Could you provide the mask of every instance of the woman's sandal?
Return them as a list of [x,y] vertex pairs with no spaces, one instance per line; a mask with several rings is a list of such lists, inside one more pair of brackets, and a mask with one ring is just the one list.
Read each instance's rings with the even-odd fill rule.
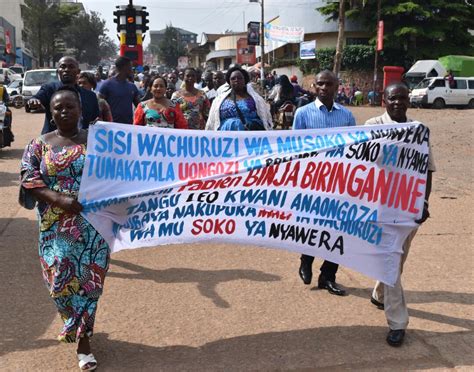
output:
[[77,356],[79,361],[79,368],[83,371],[92,371],[96,369],[97,367],[97,362],[93,354],[91,353],[87,355],[85,354],[79,354],[78,352]]

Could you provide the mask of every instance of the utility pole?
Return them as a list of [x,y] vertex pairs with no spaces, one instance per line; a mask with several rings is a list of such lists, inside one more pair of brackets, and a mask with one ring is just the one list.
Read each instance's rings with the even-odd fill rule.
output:
[[264,77],[264,51],[265,47],[264,42],[264,0],[249,0],[249,2],[258,3],[261,5],[261,12],[260,33],[260,39],[261,61],[261,65],[260,74],[261,86],[263,90],[265,86]]
[[334,60],[333,73],[339,78],[340,67],[341,67],[343,47],[345,30],[345,0],[340,0],[339,3],[338,27],[338,35],[336,48],[336,52]]
[[265,86],[264,75],[265,77],[264,70],[264,47],[265,49],[264,40],[264,0],[260,0],[261,8],[261,36],[260,40],[261,54],[261,86],[263,91]]
[[[375,103],[377,94],[376,90],[378,70],[378,55],[379,53],[377,45],[378,43],[378,39],[375,48],[375,53],[374,70],[373,87],[374,97],[372,102],[372,106],[375,106]],[[381,0],[377,0],[377,32],[379,29],[379,25],[381,18]]]

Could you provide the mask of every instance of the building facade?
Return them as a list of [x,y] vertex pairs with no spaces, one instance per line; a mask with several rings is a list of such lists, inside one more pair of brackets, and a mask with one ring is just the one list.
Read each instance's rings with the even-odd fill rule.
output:
[[24,23],[21,14],[21,5],[24,5],[24,0],[9,0],[7,1],[2,1],[1,7],[2,11],[2,15],[15,29],[15,35],[14,39],[15,47],[15,60],[12,64],[17,63],[22,65],[29,69],[36,67],[36,60],[30,47],[23,37]]
[[[178,31],[179,37],[179,42],[183,44],[185,46],[188,44],[195,44],[197,40],[197,34],[191,32],[177,27],[173,27]],[[160,43],[164,38],[165,33],[166,29],[161,29],[163,30],[155,31],[149,31],[150,37],[150,44],[157,46],[160,44]]]
[[0,16],[0,66],[8,66],[12,65],[16,63],[16,30],[15,26],[11,23],[4,17]]
[[227,70],[231,64],[235,64],[237,61],[237,44],[239,39],[248,37],[246,32],[235,32],[237,33],[213,34],[202,34],[201,46],[207,46],[209,52],[206,56],[205,67],[218,70]]

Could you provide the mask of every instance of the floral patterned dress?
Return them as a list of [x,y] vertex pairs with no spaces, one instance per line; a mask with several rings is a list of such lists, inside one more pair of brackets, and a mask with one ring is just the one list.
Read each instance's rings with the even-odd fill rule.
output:
[[146,103],[142,102],[137,107],[134,114],[134,125],[138,125],[165,128],[188,129],[188,124],[180,109],[178,104],[168,108],[159,110],[151,109]]
[[188,129],[204,129],[207,118],[209,114],[210,107],[210,103],[206,95],[202,90],[198,90],[197,95],[193,96],[189,96],[183,88],[181,91],[174,92],[171,99],[175,102],[179,104],[182,112],[188,123]]
[[[58,336],[58,340],[66,342],[75,342],[85,335],[92,336],[98,300],[102,293],[105,276],[109,266],[110,249],[108,245],[95,229],[80,215],[72,214],[39,200],[36,204],[39,222],[39,254],[45,283],[55,303],[64,323],[64,327]],[[25,150],[21,165],[21,184],[20,203],[27,208],[33,209],[35,202],[28,190],[45,187],[68,196],[77,197],[85,159],[86,145],[54,146],[46,143],[42,136],[31,141]]]

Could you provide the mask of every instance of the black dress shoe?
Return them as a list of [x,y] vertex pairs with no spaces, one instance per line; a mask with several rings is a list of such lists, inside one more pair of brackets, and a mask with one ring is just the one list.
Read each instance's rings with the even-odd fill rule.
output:
[[379,310],[384,310],[384,304],[381,302],[377,300],[372,296],[371,297],[371,303],[376,306]]
[[301,258],[301,262],[299,270],[299,275],[305,285],[309,285],[311,283],[312,279],[312,262],[307,262]]
[[333,281],[327,280],[324,277],[320,276],[318,280],[318,288],[323,289],[327,289],[329,293],[340,296],[344,296],[346,295],[346,291],[339,287],[337,283]]
[[404,340],[405,332],[406,331],[402,329],[400,330],[390,330],[387,335],[386,341],[390,346],[397,347],[401,346]]

